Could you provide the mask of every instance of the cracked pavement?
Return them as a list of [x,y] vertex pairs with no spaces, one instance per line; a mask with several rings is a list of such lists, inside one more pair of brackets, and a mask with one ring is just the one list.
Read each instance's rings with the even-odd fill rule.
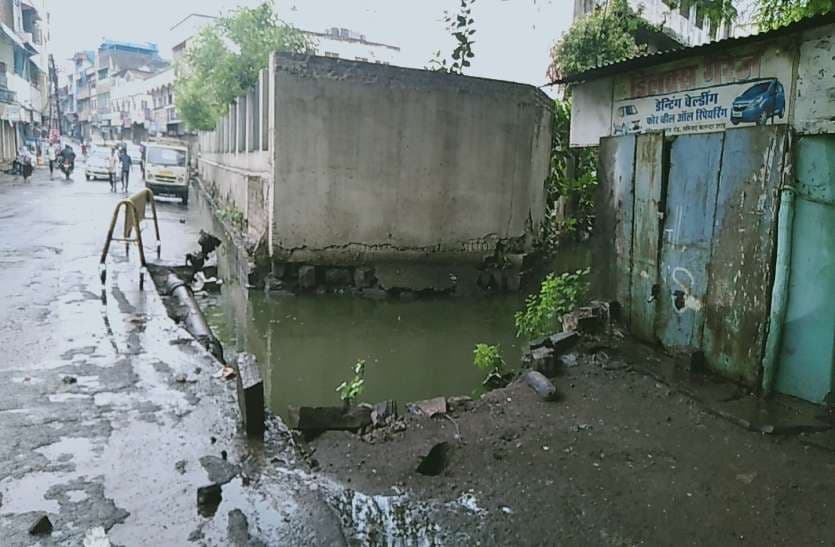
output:
[[[79,545],[100,526],[114,545],[344,544],[337,517],[293,469],[296,455],[281,428],[273,422],[265,443],[247,443],[238,432],[233,386],[212,377],[218,364],[169,319],[149,279],[144,292],[138,290],[138,261],[135,247],[127,261],[122,244],[111,246],[104,304],[97,263],[112,211],[123,195],[110,193],[107,182],[86,182],[78,168],[73,181],[49,180],[48,170],[37,169],[31,182],[0,175],[0,345],[3,349],[0,371],[0,469],[0,523],[4,545]],[[193,204],[191,210],[175,202],[158,202],[164,261],[180,257],[195,243],[197,226],[190,217],[206,213]],[[236,473],[223,487],[221,504],[205,515],[197,511],[197,489],[210,483],[210,475],[224,455]],[[45,513],[55,528],[50,535],[31,537],[29,527]],[[282,469],[264,462],[281,461]]]

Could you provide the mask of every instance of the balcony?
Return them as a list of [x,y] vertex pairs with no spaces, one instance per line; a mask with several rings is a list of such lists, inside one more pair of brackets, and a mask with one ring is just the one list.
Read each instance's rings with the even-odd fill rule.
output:
[[5,87],[0,87],[0,103],[5,103],[9,104],[15,102],[16,94],[14,91],[8,89],[4,86]]

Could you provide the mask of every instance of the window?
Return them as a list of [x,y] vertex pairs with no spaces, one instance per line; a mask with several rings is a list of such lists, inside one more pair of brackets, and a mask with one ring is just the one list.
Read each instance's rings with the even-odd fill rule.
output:
[[679,9],[680,15],[689,20],[690,12],[690,0],[681,0],[680,2]]
[[705,20],[704,14],[701,11],[697,5],[695,12],[695,26],[699,29],[703,29]]
[[146,150],[146,159],[147,163],[162,166],[185,166],[185,153],[179,150],[166,148],[148,147]]

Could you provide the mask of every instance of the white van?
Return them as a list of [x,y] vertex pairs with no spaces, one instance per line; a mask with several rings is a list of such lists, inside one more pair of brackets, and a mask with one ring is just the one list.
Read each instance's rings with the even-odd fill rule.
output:
[[188,171],[189,160],[187,147],[175,144],[152,142],[145,143],[143,166],[145,186],[150,189],[156,195],[162,195],[179,197],[184,205],[188,203],[189,180]]

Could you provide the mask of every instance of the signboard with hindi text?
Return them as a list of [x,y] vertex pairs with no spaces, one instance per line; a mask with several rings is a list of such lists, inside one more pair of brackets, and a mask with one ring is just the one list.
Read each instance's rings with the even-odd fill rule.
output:
[[728,56],[694,58],[674,64],[661,65],[638,73],[620,75],[614,80],[611,135],[621,135],[663,130],[668,134],[678,134],[720,131],[735,126],[779,124],[787,124],[791,97],[792,53],[777,46]]

